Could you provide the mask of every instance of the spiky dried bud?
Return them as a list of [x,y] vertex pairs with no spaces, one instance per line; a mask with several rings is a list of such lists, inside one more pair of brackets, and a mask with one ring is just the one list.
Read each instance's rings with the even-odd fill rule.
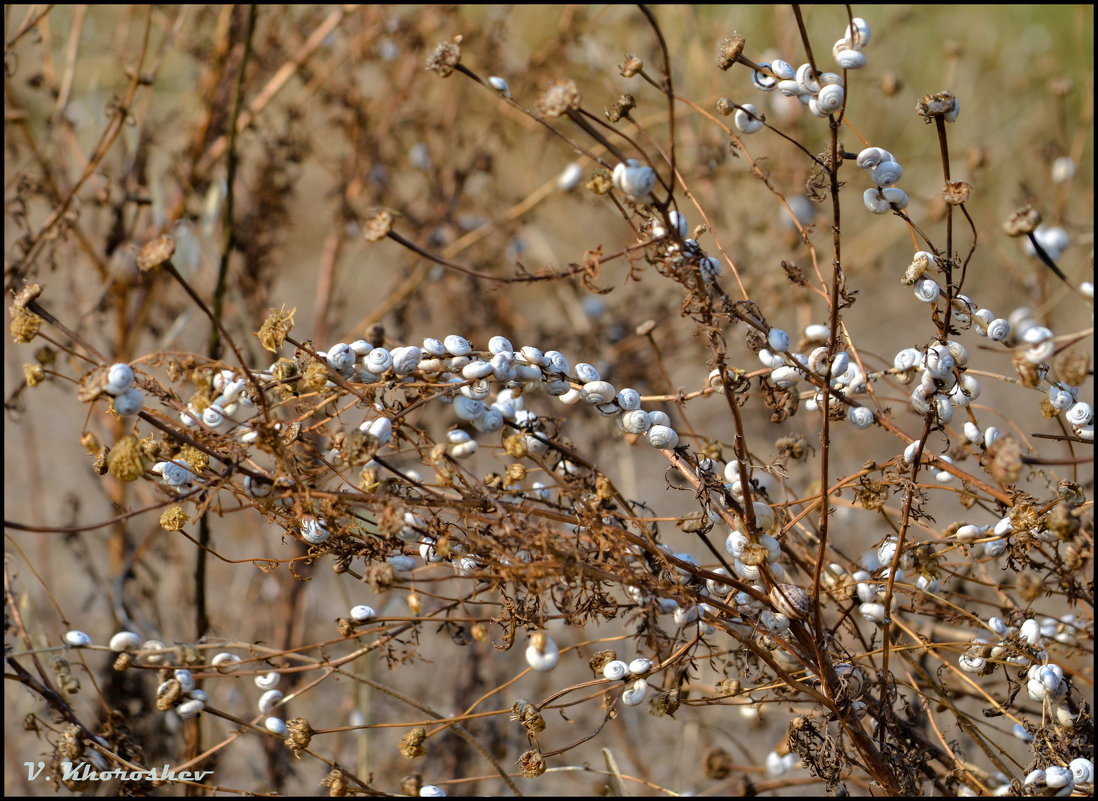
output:
[[139,440],[134,435],[129,435],[119,440],[110,452],[108,459],[108,469],[111,475],[123,481],[135,481],[145,472],[147,459],[140,447]]
[[11,316],[10,330],[13,341],[18,344],[30,343],[38,333],[44,320],[33,312],[25,308],[13,304],[9,309]]
[[315,732],[311,727],[305,718],[295,718],[290,720],[286,723],[288,734],[286,738],[285,743],[290,750],[294,752],[295,757],[300,758],[300,752],[308,748],[312,737]]
[[162,528],[168,531],[180,531],[191,517],[180,506],[176,505],[165,510],[161,516],[159,521]]

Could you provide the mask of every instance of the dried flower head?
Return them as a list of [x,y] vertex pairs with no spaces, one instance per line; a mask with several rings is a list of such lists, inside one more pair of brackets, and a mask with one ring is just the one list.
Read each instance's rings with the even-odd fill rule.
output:
[[968,182],[960,180],[952,180],[947,181],[942,193],[942,197],[948,205],[959,205],[968,201],[972,187]]
[[132,435],[128,435],[119,440],[111,450],[108,459],[108,469],[111,475],[123,481],[134,481],[141,477],[146,469],[148,457],[142,451],[138,438]]
[[745,39],[737,33],[733,33],[732,36],[721,41],[718,47],[717,62],[717,67],[723,71],[726,71],[740,59],[745,46]]
[[143,272],[152,270],[169,261],[174,254],[176,246],[175,240],[170,234],[163,234],[142,246],[136,261],[138,269]]
[[255,334],[264,348],[269,351],[274,352],[278,351],[294,324],[293,318],[296,311],[296,306],[287,311],[284,304],[279,310],[270,309],[268,314],[260,328]]
[[462,55],[460,44],[462,37],[458,36],[452,41],[439,43],[426,62],[425,69],[434,71],[441,77],[449,77],[460,62]]
[[561,116],[578,108],[580,101],[580,94],[574,81],[570,79],[560,79],[553,82],[539,97],[537,101],[537,109],[540,114],[546,117],[553,118]]
[[407,760],[426,755],[426,750],[423,744],[426,738],[426,731],[424,727],[416,727],[400,738],[399,743],[399,751]]
[[541,754],[534,750],[527,750],[522,754],[517,762],[521,767],[522,775],[526,778],[535,778],[546,772],[546,766],[544,758]]
[[1012,212],[1002,226],[1005,233],[1012,237],[1018,237],[1034,232],[1042,220],[1040,212],[1031,205],[1027,204]]
[[30,343],[38,333],[43,322],[42,318],[28,309],[14,304],[10,308],[11,319],[10,330],[13,341],[18,344]]
[[633,77],[643,69],[643,61],[633,54],[629,54],[621,65],[619,65],[619,71],[622,76],[628,78]]

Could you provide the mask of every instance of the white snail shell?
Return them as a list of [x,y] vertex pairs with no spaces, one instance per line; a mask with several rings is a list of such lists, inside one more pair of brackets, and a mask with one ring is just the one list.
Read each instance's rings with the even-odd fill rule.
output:
[[264,722],[264,726],[267,731],[277,736],[282,737],[287,734],[287,727],[284,721],[280,718],[273,716],[268,716]]
[[195,688],[195,683],[193,675],[190,670],[184,669],[177,669],[173,672],[173,676],[180,686],[184,693],[189,692]]
[[531,641],[525,652],[525,656],[528,663],[535,671],[544,672],[552,670],[559,661],[559,650],[553,639],[543,631],[533,633]]
[[615,168],[613,176],[614,182],[622,191],[634,200],[642,201],[648,197],[656,185],[656,173],[651,167],[643,166],[631,159],[632,164],[620,164]]
[[865,19],[858,17],[852,19],[853,29],[849,23],[843,36],[845,40],[850,42],[851,46],[859,49],[863,48],[869,43],[871,34],[869,26]]
[[78,630],[71,630],[66,632],[63,636],[64,642],[70,646],[79,648],[91,645],[92,641],[90,637],[85,632]]
[[909,200],[905,191],[895,186],[882,188],[881,193],[884,200],[888,203],[890,207],[899,210],[905,209],[909,204]]
[[941,288],[937,282],[929,278],[921,278],[914,284],[914,294],[917,299],[923,302],[929,303],[933,302],[940,296]]
[[851,407],[848,411],[848,418],[852,425],[857,429],[865,429],[872,425],[875,420],[875,415],[872,409],[865,407]]
[[427,784],[421,786],[418,793],[419,797],[445,797],[447,794],[442,788],[436,785]]
[[254,682],[257,687],[261,689],[267,690],[275,688],[280,682],[280,674],[274,671],[271,671],[262,675],[258,675],[254,678]]
[[805,63],[799,66],[795,74],[795,79],[801,92],[805,94],[814,95],[819,92],[821,87],[813,72],[812,67],[810,63]]
[[350,610],[350,618],[356,622],[362,623],[376,617],[376,613],[374,609],[367,605],[357,605]]
[[645,657],[638,657],[630,662],[628,666],[629,673],[636,676],[641,676],[649,673],[652,669],[652,664],[651,660]]
[[1094,765],[1092,760],[1081,757],[1072,760],[1068,766],[1071,771],[1076,784],[1089,784],[1094,782]]
[[1062,411],[1071,407],[1075,401],[1075,394],[1070,387],[1058,383],[1054,383],[1049,386],[1048,394],[1050,407],[1058,411]]
[[144,402],[144,395],[134,387],[130,387],[114,397],[113,403],[113,407],[116,413],[123,417],[137,414],[143,408]]
[[871,622],[878,623],[884,622],[886,614],[884,605],[879,603],[864,603],[859,606],[859,613],[867,620]]
[[953,357],[945,346],[937,344],[928,348],[926,356],[926,367],[931,376],[937,379],[943,379],[952,374],[955,366],[955,362]]
[[142,641],[139,635],[130,631],[120,631],[113,635],[109,642],[110,651],[121,652],[134,650],[139,647]]
[[329,538],[330,533],[320,520],[312,515],[307,515],[302,518],[300,528],[300,532],[303,539],[312,544],[319,544],[324,542]]
[[884,162],[894,160],[889,152],[879,147],[868,147],[859,152],[856,161],[857,165],[864,169],[870,170]]
[[423,357],[423,350],[416,346],[405,346],[396,348],[391,351],[392,368],[397,375],[407,375],[417,370],[419,364]]
[[829,84],[822,87],[816,99],[818,107],[825,115],[837,112],[842,108],[845,100],[845,90],[841,85],[833,84]]
[[882,192],[876,188],[868,188],[863,194],[863,201],[867,210],[875,214],[885,214],[891,209]]
[[604,404],[612,402],[617,397],[617,391],[615,387],[608,382],[595,379],[585,384],[582,388],[581,393],[584,400],[593,405]]
[[348,377],[353,373],[358,356],[349,344],[343,343],[338,343],[329,349],[325,355],[325,359],[328,364],[335,372],[344,377]]
[[623,660],[614,660],[607,663],[603,669],[603,677],[613,681],[623,679],[629,675],[628,665]]
[[788,80],[795,79],[796,73],[796,68],[788,62],[782,59],[776,59],[770,63],[770,70],[777,76],[779,80]]
[[902,168],[898,162],[889,160],[891,161],[883,161],[871,169],[871,178],[875,184],[882,187],[886,186],[890,186],[898,182],[903,174]]
[[758,64],[759,69],[753,70],[751,80],[754,87],[762,91],[769,92],[776,88],[779,79],[768,73],[762,71],[763,68],[770,69],[771,64],[764,62]]
[[670,450],[675,448],[678,444],[678,436],[674,429],[664,425],[652,425],[648,430],[646,434],[649,444],[656,448],[664,450]]
[[489,76],[487,80],[488,84],[505,98],[510,98],[510,91],[506,80],[498,76]]
[[169,462],[158,462],[153,468],[153,472],[159,473],[162,477],[165,483],[174,487],[180,487],[189,484],[195,480],[196,476],[191,471],[185,463],[177,461],[171,461]]
[[214,656],[211,662],[212,666],[220,673],[225,674],[231,673],[237,670],[241,661],[240,656],[227,652],[221,652]]
[[553,375],[563,375],[570,372],[570,364],[566,357],[558,351],[552,350],[544,352],[545,363],[542,365],[548,374]]
[[618,406],[625,411],[639,410],[641,402],[640,395],[634,388],[624,388],[618,392],[616,398]]
[[257,705],[260,712],[264,714],[268,714],[276,708],[283,699],[284,695],[280,690],[272,689],[263,693],[259,700]]
[[789,350],[790,346],[790,338],[787,332],[781,329],[771,328],[767,336],[769,346],[772,351],[777,352],[784,352]]
[[625,411],[621,417],[622,428],[628,433],[637,434],[643,434],[647,432],[651,425],[648,412],[638,409]]
[[116,396],[124,392],[132,386],[134,382],[134,371],[127,363],[115,363],[108,368],[106,382],[104,386],[104,390],[108,395]]
[[854,70],[863,68],[867,62],[865,54],[858,50],[853,49],[848,46],[846,40],[838,40],[833,47],[833,56],[840,67],[845,70]]
[[758,114],[756,107],[752,104],[745,104],[735,110],[733,121],[736,129],[745,134],[752,134],[760,130],[764,127],[764,117]]
[[987,325],[986,333],[989,339],[996,341],[1004,341],[1010,337],[1012,328],[1011,324],[1007,319],[1001,318],[996,318]]
[[920,353],[917,349],[908,347],[903,349],[896,354],[894,358],[894,367],[898,370],[904,371],[914,368],[922,362],[922,357]]
[[1068,423],[1074,427],[1083,427],[1090,423],[1093,419],[1093,410],[1090,404],[1083,401],[1075,402],[1065,413],[1065,418]]
[[472,346],[466,338],[454,334],[446,336],[443,342],[445,348],[448,353],[454,356],[464,356],[469,354],[472,350]]
[[392,365],[392,355],[390,351],[383,347],[376,347],[368,353],[364,359],[364,366],[366,370],[377,375],[385,373]]
[[193,699],[184,702],[175,707],[175,711],[181,719],[188,719],[198,716],[204,709],[205,705],[203,701],[198,699]]
[[1051,765],[1045,769],[1045,784],[1050,788],[1057,788],[1066,787],[1074,784],[1073,772],[1068,768],[1056,765]]
[[648,693],[648,682],[643,678],[638,678],[630,687],[623,692],[622,697],[622,703],[631,706],[635,706],[641,704]]

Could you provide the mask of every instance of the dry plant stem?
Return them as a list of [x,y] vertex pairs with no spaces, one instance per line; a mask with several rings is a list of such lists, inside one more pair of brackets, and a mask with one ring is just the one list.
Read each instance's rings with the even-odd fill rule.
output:
[[17,290],[23,279],[28,268],[38,259],[46,237],[61,220],[84,183],[92,176],[123,129],[142,80],[141,70],[147,50],[152,10],[146,11],[146,16],[140,53],[125,95],[121,101],[112,111],[111,123],[107,126],[82,173],[30,240],[29,246],[23,256],[13,264],[5,269],[5,290],[10,293]]

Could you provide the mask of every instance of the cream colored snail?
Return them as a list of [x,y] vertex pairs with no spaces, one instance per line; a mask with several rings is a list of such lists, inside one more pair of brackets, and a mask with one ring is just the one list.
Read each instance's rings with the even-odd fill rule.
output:
[[232,673],[238,669],[241,659],[238,655],[227,652],[222,652],[215,655],[211,661],[212,666],[220,673],[225,674]]
[[271,689],[263,693],[257,705],[260,712],[264,714],[268,714],[276,708],[282,701],[284,697],[283,693],[279,690],[275,689]]
[[69,630],[63,636],[64,642],[71,647],[79,648],[86,647],[92,644],[92,640],[85,632],[78,630]]
[[254,679],[254,683],[258,688],[266,690],[272,689],[280,683],[280,674],[274,671],[271,671],[265,674],[257,675]]
[[774,585],[769,594],[769,598],[775,610],[779,613],[791,619],[804,619],[811,610],[811,599],[804,589],[795,585],[782,583]]
[[299,530],[302,537],[305,541],[314,544],[320,544],[326,541],[329,537],[330,533],[321,520],[312,515],[307,515],[302,518]]
[[825,116],[837,112],[843,107],[845,100],[845,90],[841,85],[831,84],[822,87],[816,98],[816,103],[819,110]]
[[550,636],[545,631],[538,631],[531,634],[530,642],[525,652],[525,657],[530,667],[539,672],[547,672],[553,669],[559,661],[559,649]]

